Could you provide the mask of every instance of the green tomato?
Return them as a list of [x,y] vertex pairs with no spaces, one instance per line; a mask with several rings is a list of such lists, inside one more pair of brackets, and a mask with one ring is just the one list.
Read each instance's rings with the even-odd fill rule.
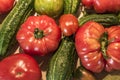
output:
[[56,17],[60,16],[61,12],[62,14],[63,9],[63,5],[64,1],[62,0],[35,0],[34,6],[35,10],[38,14],[44,14],[55,18]]

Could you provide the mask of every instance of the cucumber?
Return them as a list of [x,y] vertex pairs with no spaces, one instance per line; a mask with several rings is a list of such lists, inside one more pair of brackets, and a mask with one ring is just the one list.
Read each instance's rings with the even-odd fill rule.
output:
[[84,16],[79,19],[78,18],[79,26],[80,26],[87,22],[88,21],[94,21],[99,23],[106,27],[108,27],[114,25],[118,25],[119,24],[119,20],[117,16],[118,15],[112,14],[92,14]]
[[72,14],[76,14],[76,13],[78,9],[80,4],[80,0],[64,0],[64,14],[68,14],[68,13]]
[[4,56],[8,53],[6,52],[10,50],[7,49],[11,49],[9,48],[14,46],[11,46],[12,42],[15,41],[15,37],[16,33],[19,28],[21,23],[22,23],[25,18],[24,16],[28,14],[25,12],[27,12],[33,8],[32,5],[33,7],[33,1],[35,0],[18,0],[18,1],[14,7],[11,11],[6,17],[3,21],[0,28],[0,56]]
[[46,80],[71,80],[73,71],[74,71],[76,65],[77,59],[77,54],[76,52],[74,43],[72,39],[67,37],[63,38],[61,43],[60,46],[51,59],[50,62],[47,72],[46,78],[48,79]]

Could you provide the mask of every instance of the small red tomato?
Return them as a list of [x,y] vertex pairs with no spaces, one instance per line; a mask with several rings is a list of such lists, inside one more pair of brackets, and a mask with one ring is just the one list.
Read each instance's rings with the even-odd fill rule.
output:
[[63,34],[63,35],[67,36],[71,36],[73,34],[77,31],[79,24],[78,26],[78,21],[76,17],[74,15],[70,14],[65,14],[61,16],[59,21],[59,25]]
[[14,4],[15,0],[0,0],[0,14],[3,14],[11,10]]
[[41,76],[41,71],[37,62],[30,56],[26,54],[20,53],[16,54],[14,54],[3,59],[0,63],[0,80],[41,80],[42,74]]
[[82,0],[82,3],[86,6],[84,7],[91,8],[92,8],[93,2],[93,0]]

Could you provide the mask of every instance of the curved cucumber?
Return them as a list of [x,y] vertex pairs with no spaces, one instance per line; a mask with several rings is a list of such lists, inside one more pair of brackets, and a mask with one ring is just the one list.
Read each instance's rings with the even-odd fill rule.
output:
[[76,14],[76,13],[78,9],[80,4],[80,0],[64,0],[64,14],[68,14],[68,13],[72,14]]
[[[24,15],[26,15],[26,11],[33,9],[32,8],[34,8],[29,6],[32,6],[33,0],[18,0],[18,1],[14,7],[4,20],[1,25],[0,30],[0,56],[5,56],[7,54],[7,50],[11,47],[13,47],[11,45],[12,43],[11,42],[13,41],[13,37],[15,41],[14,35],[15,36],[16,35],[16,31],[19,29],[21,22],[25,18]],[[28,9],[30,8],[31,8],[32,9]]]
[[118,15],[112,14],[92,14],[84,16],[79,19],[78,18],[79,23],[79,27],[80,26],[87,22],[88,21],[94,21],[99,23],[106,27],[109,27],[110,26],[119,24],[119,20],[117,16]]
[[72,40],[73,39],[68,38],[64,38],[64,40],[63,38],[59,48],[55,53],[52,58],[50,62],[48,71],[47,72],[47,77],[46,75],[47,79],[48,80],[71,80],[72,74],[75,68],[77,60],[77,56],[74,43]]

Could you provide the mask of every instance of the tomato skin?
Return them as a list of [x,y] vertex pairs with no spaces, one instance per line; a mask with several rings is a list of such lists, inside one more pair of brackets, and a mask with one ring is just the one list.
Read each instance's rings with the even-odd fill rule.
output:
[[[99,13],[110,12],[116,12],[120,11],[120,1],[118,0],[111,0],[113,1],[105,0],[94,0],[94,6],[95,10]],[[109,1],[109,5],[108,3]]]
[[92,8],[93,2],[93,0],[82,0],[82,3],[88,8]]
[[0,14],[3,14],[9,12],[13,7],[15,0],[0,0]]
[[77,30],[79,25],[78,26],[78,21],[76,17],[74,15],[70,14],[65,14],[61,16],[59,20],[59,25],[63,34],[63,35],[68,36],[70,36],[74,34],[74,32],[75,34]]
[[54,18],[55,18],[59,17],[62,13],[64,4],[64,0],[35,0],[34,3],[34,5],[35,11],[41,15],[44,15],[42,14],[50,16]]
[[37,62],[30,56],[26,54],[22,53],[17,53],[19,54],[14,54],[10,56],[3,59],[0,63],[0,80],[41,80],[42,74],[41,76],[41,71]]
[[96,80],[96,79],[92,73],[84,68],[80,65],[81,66],[77,66],[79,67],[75,70],[73,79],[71,80]]
[[[55,22],[54,19],[51,18],[45,15],[40,15],[42,16],[31,16],[27,19],[25,23],[23,23],[20,29],[17,34],[16,38],[18,41],[20,45],[24,52],[29,54],[32,55],[38,55],[43,56],[50,53],[54,51],[58,48],[59,43],[61,39],[61,31],[60,29]],[[35,29],[39,29],[39,30],[43,31],[43,37],[39,38],[36,38],[35,35]]]
[[[119,70],[120,70],[120,56],[119,58],[120,52],[120,42],[119,44],[120,38],[120,26],[112,26],[109,28],[105,28],[101,25],[95,22],[91,21],[90,21],[86,23],[81,27],[80,27],[75,36],[75,44],[77,52],[81,60],[83,66],[89,70],[93,72],[97,72],[98,73],[102,71],[104,68],[106,71]],[[107,32],[108,36],[108,40],[109,44],[107,45],[106,52],[105,51],[107,58],[105,58],[105,56],[101,49],[102,46],[100,41],[101,37],[104,33],[105,32]]]
[[103,34],[104,30],[103,26],[93,22],[89,22],[87,23],[81,27],[79,29],[76,34],[75,40],[75,44],[77,51],[78,54],[80,58],[83,65],[86,68],[93,71],[94,72],[101,72],[103,70],[104,66],[103,62],[103,58],[101,54],[98,50],[100,49],[100,45],[98,41],[97,41],[99,37]]
[[108,44],[110,45],[107,47],[107,55],[111,58],[107,59],[107,65],[105,66],[107,66],[106,70],[109,71],[111,71],[113,69],[119,70],[120,68],[120,55],[119,57],[120,53],[120,34],[119,36],[120,32],[120,26],[113,26],[111,27],[107,29],[106,29],[109,35],[108,39],[110,40],[108,41],[112,41]]
[[82,3],[86,6],[93,7],[97,13],[101,13],[110,12],[116,12],[120,11],[120,1],[118,0],[110,0],[112,1],[108,0],[82,0]]

